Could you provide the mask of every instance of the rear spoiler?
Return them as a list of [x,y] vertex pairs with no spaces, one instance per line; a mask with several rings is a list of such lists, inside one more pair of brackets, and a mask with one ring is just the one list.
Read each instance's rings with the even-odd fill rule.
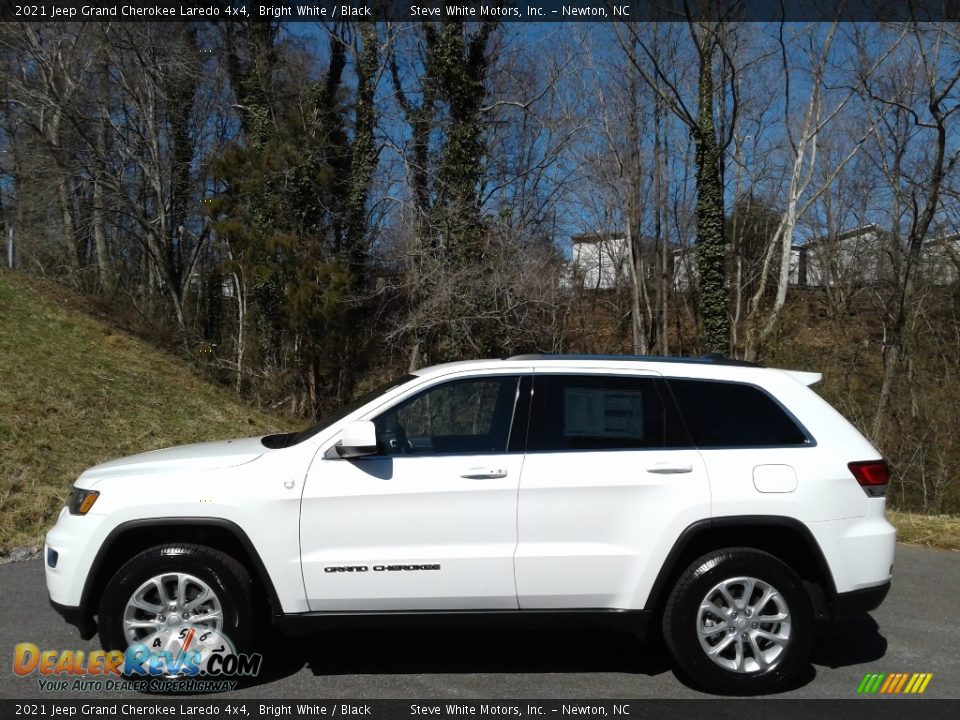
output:
[[794,370],[780,370],[802,384],[808,386],[814,385],[822,380],[822,373]]

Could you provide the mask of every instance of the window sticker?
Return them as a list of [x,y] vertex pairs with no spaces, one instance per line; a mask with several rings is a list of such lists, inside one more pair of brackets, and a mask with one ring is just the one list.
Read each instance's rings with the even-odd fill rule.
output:
[[564,388],[564,436],[572,437],[634,438],[643,439],[643,423],[642,392],[635,391],[583,388]]

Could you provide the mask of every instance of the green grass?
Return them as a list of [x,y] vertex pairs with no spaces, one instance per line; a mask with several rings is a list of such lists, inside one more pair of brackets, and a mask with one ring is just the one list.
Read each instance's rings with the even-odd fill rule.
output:
[[913,544],[919,544],[951,550],[960,551],[960,517],[946,515],[934,516],[917,514],[906,512],[887,511],[887,518],[897,529],[899,542]]
[[73,482],[84,468],[111,458],[184,443],[261,434],[301,426],[300,422],[265,414],[246,405],[228,389],[215,386],[196,373],[187,363],[68,306],[62,295],[25,276],[0,270],[0,519],[0,548],[42,543],[43,534],[63,504]]

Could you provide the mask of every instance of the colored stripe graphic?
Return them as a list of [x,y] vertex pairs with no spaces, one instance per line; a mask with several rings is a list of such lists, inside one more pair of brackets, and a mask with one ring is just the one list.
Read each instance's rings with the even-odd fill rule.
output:
[[899,678],[898,674],[894,673],[889,675],[886,680],[883,684],[880,690],[881,693],[887,693],[892,684],[896,682]]
[[857,694],[923,694],[933,677],[933,673],[866,673],[857,688]]
[[863,694],[872,694],[876,692],[880,685],[881,681],[885,678],[885,674],[871,673],[866,674],[858,687],[857,692]]
[[932,677],[932,674],[928,673],[915,674],[915,679],[912,679],[908,686],[912,685],[912,688],[908,691],[914,694],[919,694],[924,692]]

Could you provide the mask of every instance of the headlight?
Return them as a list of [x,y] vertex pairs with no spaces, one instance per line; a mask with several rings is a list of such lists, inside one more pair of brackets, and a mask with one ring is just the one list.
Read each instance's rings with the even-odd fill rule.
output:
[[93,506],[99,495],[98,491],[77,488],[73,488],[70,494],[67,506],[70,513],[76,515],[85,515]]

